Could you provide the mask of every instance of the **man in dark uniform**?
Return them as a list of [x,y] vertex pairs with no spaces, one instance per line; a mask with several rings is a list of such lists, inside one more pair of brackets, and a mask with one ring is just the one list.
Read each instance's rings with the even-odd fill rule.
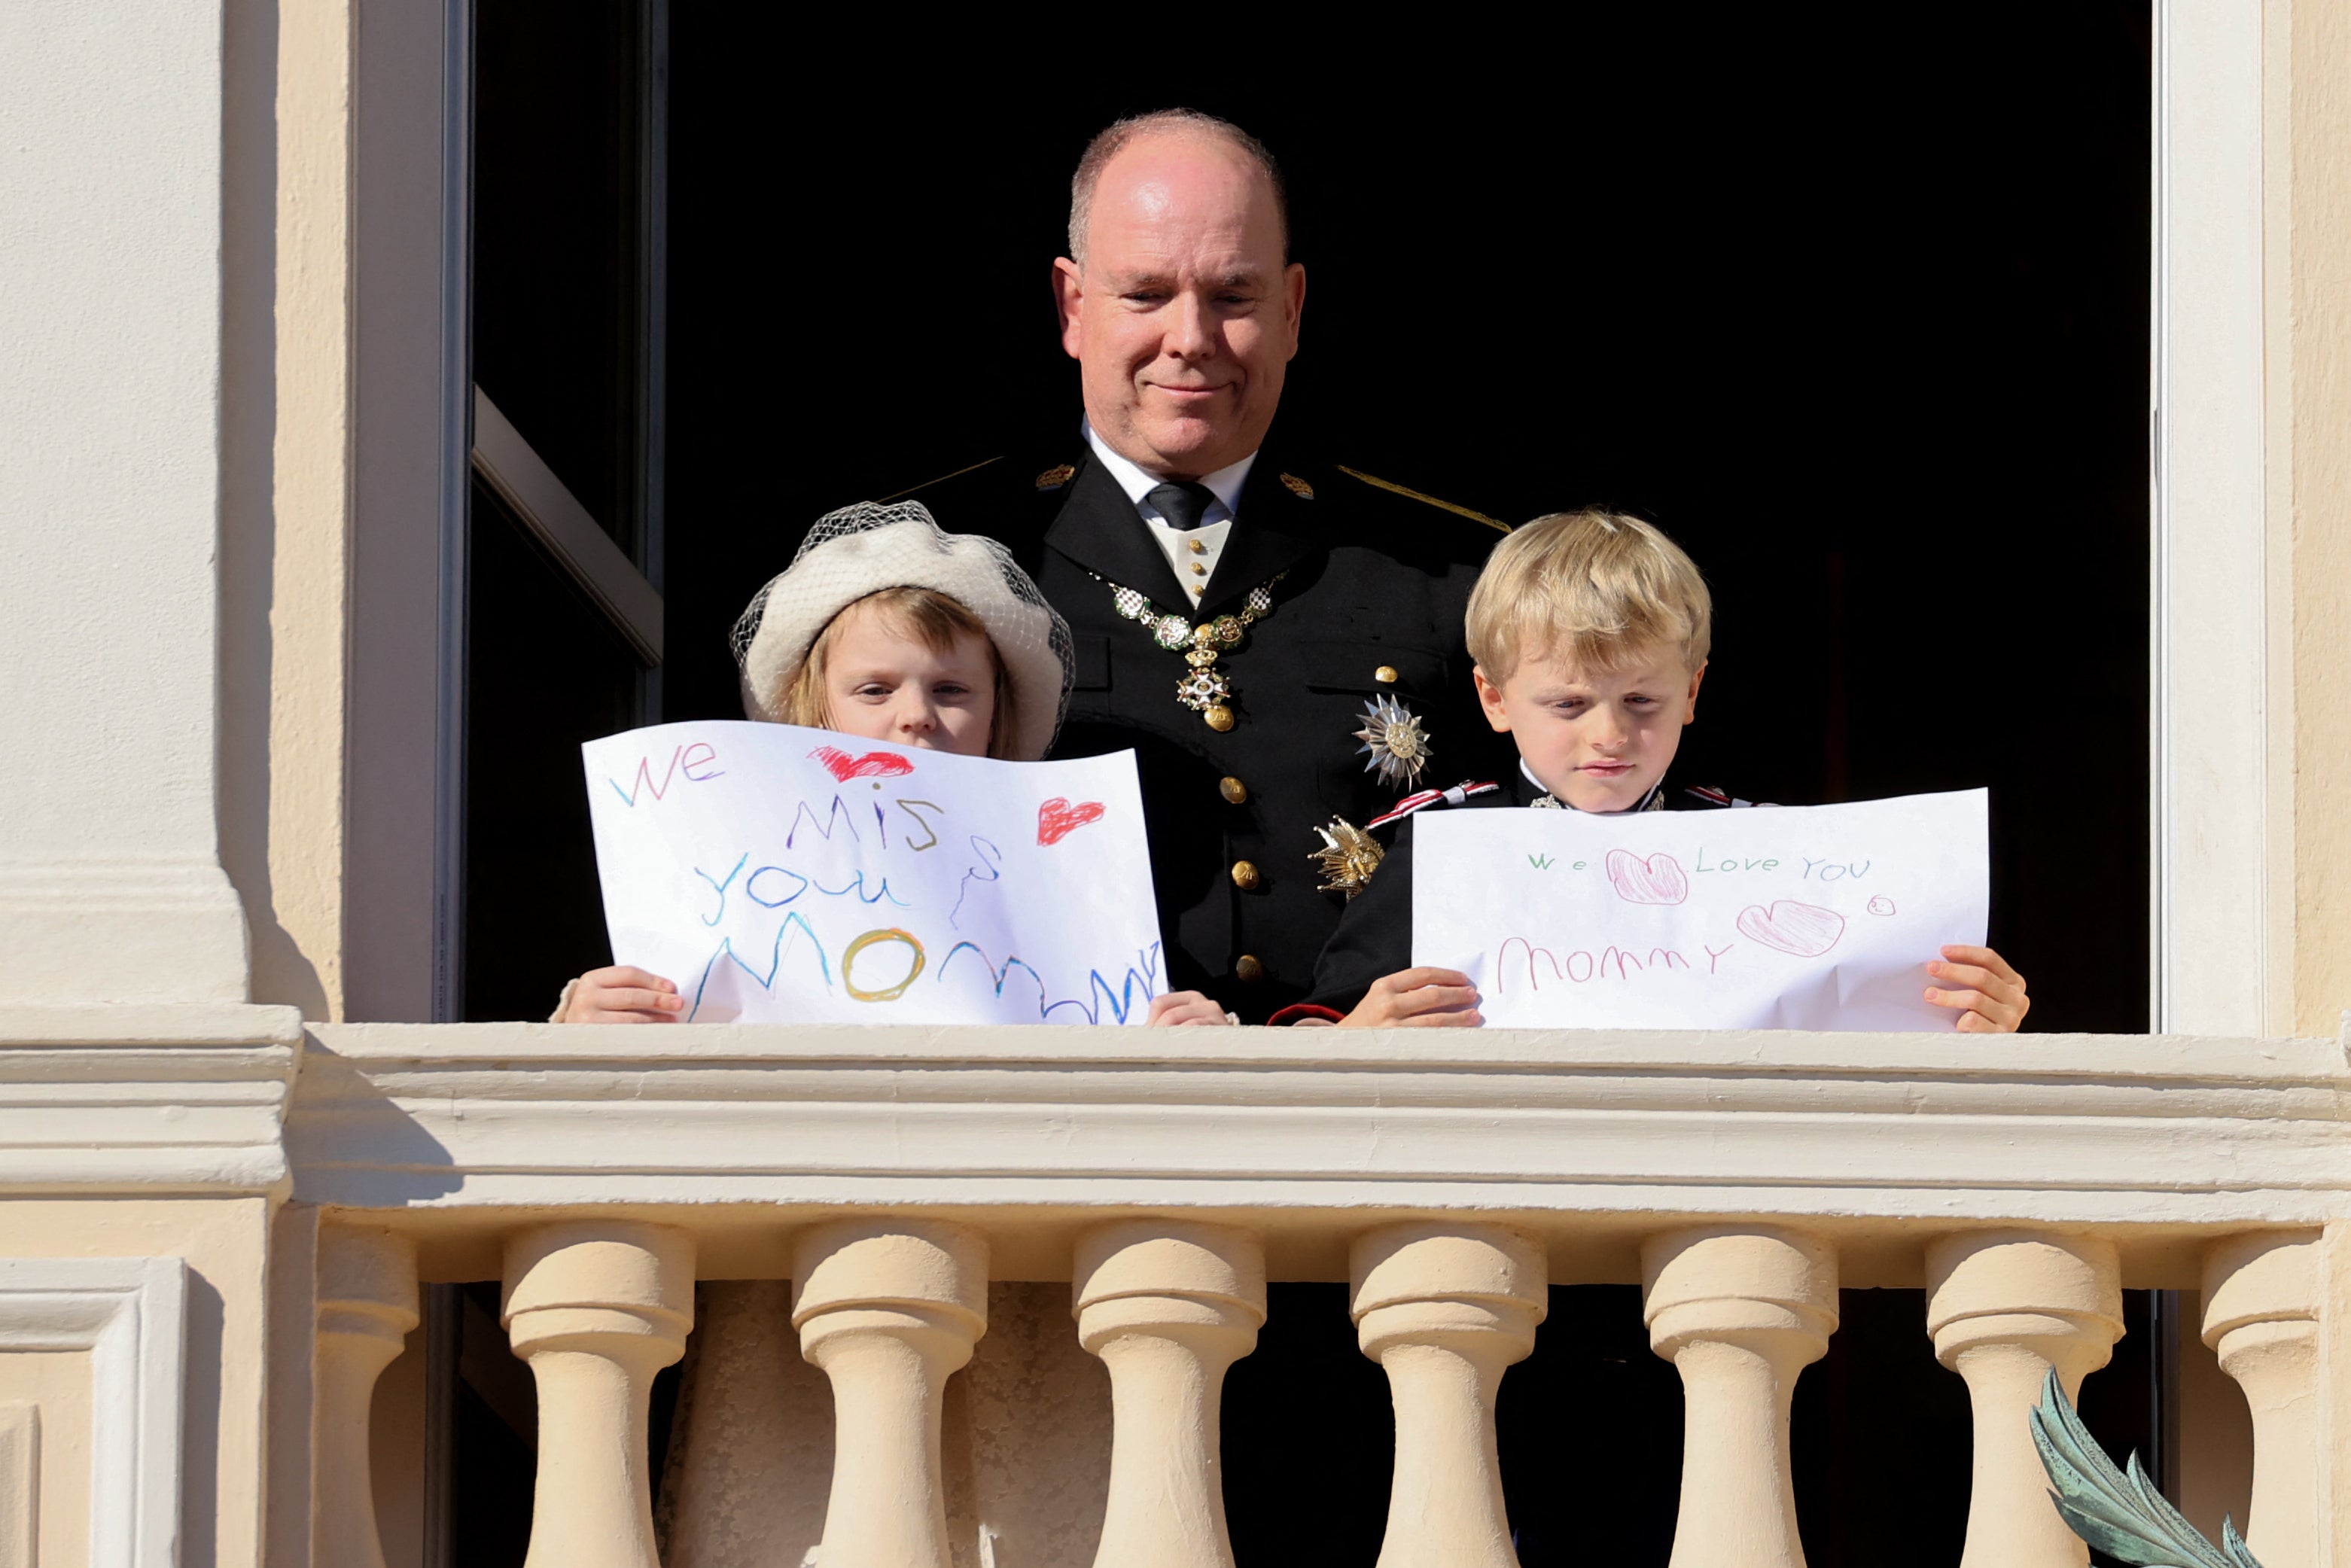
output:
[[1461,635],[1467,598],[1479,564],[1507,525],[1349,468],[1316,463],[1267,442],[1302,310],[1305,269],[1289,258],[1286,213],[1273,160],[1255,140],[1225,122],[1179,110],[1113,125],[1090,147],[1073,183],[1070,256],[1055,265],[1065,350],[1081,364],[1085,415],[1027,454],[1001,457],[913,491],[948,528],[990,532],[1012,547],[1076,637],[1077,683],[1056,756],[1137,752],[1171,986],[1203,990],[1251,1023],[1303,997],[1343,898],[1320,885],[1317,830],[1337,817],[1361,822],[1416,786],[1491,764],[1495,741],[1479,716]]

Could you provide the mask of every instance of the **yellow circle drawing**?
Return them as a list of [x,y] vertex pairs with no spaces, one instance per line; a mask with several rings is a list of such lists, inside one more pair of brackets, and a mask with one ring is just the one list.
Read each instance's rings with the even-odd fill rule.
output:
[[[851,997],[861,1001],[891,1001],[900,998],[923,971],[927,961],[919,939],[901,929],[888,928],[867,932],[853,940],[843,953],[841,960],[842,983]],[[881,989],[868,991],[856,986],[851,977],[856,958],[868,946],[885,941],[902,942],[913,950],[914,959],[910,972],[895,985]]]

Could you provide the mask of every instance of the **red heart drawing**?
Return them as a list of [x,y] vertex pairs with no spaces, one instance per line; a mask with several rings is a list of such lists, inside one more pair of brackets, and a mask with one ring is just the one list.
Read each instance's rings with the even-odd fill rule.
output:
[[1079,827],[1101,819],[1104,813],[1104,807],[1100,801],[1088,801],[1073,805],[1065,798],[1053,798],[1043,802],[1039,809],[1038,841],[1040,846],[1052,845]]
[[1687,898],[1688,885],[1686,874],[1674,857],[1661,851],[1645,860],[1622,848],[1610,851],[1605,861],[1605,873],[1620,897],[1626,901],[1645,904],[1678,905]]
[[914,769],[912,761],[897,754],[876,750],[855,758],[835,747],[824,746],[811,751],[809,757],[819,761],[841,782],[861,777],[897,777],[911,774]]
[[1736,927],[1751,940],[1800,957],[1817,957],[1830,951],[1840,939],[1845,923],[1843,916],[1832,911],[1792,901],[1776,901],[1766,910],[1761,906],[1749,906],[1737,917]]

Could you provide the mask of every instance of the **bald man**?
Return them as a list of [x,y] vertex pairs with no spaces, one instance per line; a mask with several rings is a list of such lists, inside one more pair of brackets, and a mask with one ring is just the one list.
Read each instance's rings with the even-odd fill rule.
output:
[[1304,995],[1320,948],[1370,862],[1353,830],[1412,791],[1497,776],[1491,733],[1478,716],[1462,642],[1466,598],[1479,565],[1506,526],[1468,510],[1281,446],[1272,434],[1288,365],[1299,349],[1307,274],[1290,256],[1287,207],[1277,163],[1261,143],[1228,121],[1174,110],[1114,123],[1089,145],[1073,178],[1068,254],[1052,267],[1063,349],[1078,362],[1083,411],[1033,452],[998,458],[914,492],[949,528],[994,533],[1015,549],[1076,636],[1077,687],[1055,756],[1137,752],[1171,987],[1205,990],[1247,1021],[1265,1021]]

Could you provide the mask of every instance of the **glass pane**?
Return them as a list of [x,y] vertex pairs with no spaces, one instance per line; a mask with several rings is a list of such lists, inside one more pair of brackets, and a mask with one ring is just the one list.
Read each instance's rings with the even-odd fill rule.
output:
[[474,490],[467,687],[465,899],[463,1017],[467,1020],[546,1019],[568,978],[610,961],[579,748],[585,741],[632,727],[638,708],[639,665],[600,613],[532,545],[521,527],[478,482]]
[[640,126],[641,6],[636,0],[478,0],[476,39],[474,325],[475,381],[607,532],[634,559],[639,553],[642,166]]

